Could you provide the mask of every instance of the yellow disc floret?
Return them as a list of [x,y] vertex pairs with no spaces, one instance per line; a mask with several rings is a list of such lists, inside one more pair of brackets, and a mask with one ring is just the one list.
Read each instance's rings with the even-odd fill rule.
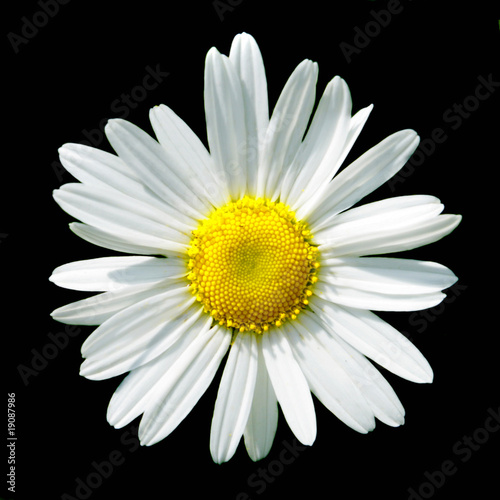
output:
[[308,303],[311,292],[310,287],[317,279],[316,272],[319,266],[317,259],[317,248],[310,242],[311,236],[304,223],[296,221],[294,213],[282,203],[246,197],[236,202],[232,202],[214,211],[209,218],[201,222],[200,226],[195,232],[188,252],[190,259],[188,265],[191,291],[204,306],[205,311],[213,316],[214,320],[243,332],[249,330],[261,333],[268,330],[271,325],[279,326],[288,318],[293,320]]

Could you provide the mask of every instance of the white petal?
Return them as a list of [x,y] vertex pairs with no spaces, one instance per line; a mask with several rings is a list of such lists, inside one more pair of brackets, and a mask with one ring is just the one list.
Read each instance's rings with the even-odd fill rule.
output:
[[[417,220],[425,219],[427,217],[437,215],[442,212],[444,206],[437,197],[429,195],[408,195],[389,198],[366,204],[350,209],[333,217],[331,221],[322,229],[316,228],[315,234],[323,235],[328,233],[337,227],[347,223],[355,223],[360,226],[376,223],[380,224],[386,220],[393,220],[401,224],[405,220],[409,218]],[[344,232],[344,228],[340,231]]]
[[393,327],[371,312],[343,307],[322,300],[315,297],[310,303],[311,308],[317,313],[323,323],[344,340],[360,352],[374,361],[381,366],[401,377],[414,382],[423,383],[432,381],[432,370],[428,362],[413,344]]
[[118,429],[129,423],[157,401],[164,385],[173,376],[170,372],[175,363],[191,346],[199,336],[205,336],[211,325],[213,319],[202,315],[192,327],[161,355],[149,362],[135,369],[125,377],[113,395],[108,406],[107,418],[109,423]]
[[[350,120],[347,135],[344,142],[343,148],[333,167],[332,165],[332,172],[329,181],[341,166],[365,124],[373,108],[373,104],[358,111]],[[310,216],[324,200],[324,196],[328,188],[328,183],[325,183],[320,186],[321,192],[316,191],[311,191],[310,195],[306,200],[298,202],[296,211],[298,219],[305,219],[310,217]]]
[[434,306],[438,304],[446,297],[445,294],[437,292],[432,293],[410,294],[400,295],[396,293],[379,293],[376,291],[368,291],[321,282],[318,282],[315,286],[314,293],[319,297],[332,302],[350,307],[380,311],[410,311],[426,309]]
[[332,285],[353,288],[359,290],[384,294],[399,294],[403,295],[435,292],[448,288],[456,282],[457,278],[448,268],[437,263],[407,259],[372,257],[353,258],[344,257],[322,260],[320,271],[320,280]]
[[110,291],[120,289],[126,286],[141,284],[153,284],[168,278],[174,279],[187,275],[187,267],[183,260],[174,258],[168,259],[151,257],[125,256],[123,257],[109,257],[92,259],[73,262],[60,266],[54,270],[49,280],[61,287],[84,291]]
[[216,177],[212,158],[207,150],[200,140],[182,119],[181,119],[169,108],[163,104],[150,109],[150,118],[153,129],[160,144],[169,152],[173,164],[183,169],[183,176],[187,179],[189,186],[194,189],[199,197],[207,199],[216,206],[224,204],[228,198],[227,186]]
[[260,154],[259,152],[263,144],[264,138],[269,122],[269,114],[266,76],[262,57],[258,46],[253,37],[243,32],[235,37],[231,46],[229,58],[241,82],[247,138],[246,142],[247,152],[246,162],[247,166],[247,195],[256,196],[257,174]]
[[338,161],[344,150],[344,146],[347,139],[351,117],[351,98],[348,86],[341,77],[335,77],[327,86],[319,104],[305,138],[297,155],[286,176],[293,176],[294,180],[289,193],[282,201],[296,210],[313,196],[320,196],[320,192],[325,189],[339,167]]
[[246,184],[246,163],[247,137],[242,89],[240,81],[233,66],[225,55],[221,54],[213,47],[207,54],[205,66],[205,84],[204,91],[205,107],[208,141],[211,154],[214,160],[218,178],[222,182],[226,182],[231,196],[235,199],[241,198],[245,194]]
[[136,303],[117,314],[94,331],[82,345],[82,356],[87,357],[93,355],[101,357],[109,350],[114,350],[117,346],[126,345],[143,337],[162,331],[163,327],[176,320],[179,314],[186,310],[193,302],[194,297],[189,293],[185,284],[181,282],[166,287],[159,293],[147,299]]
[[155,400],[145,411],[139,427],[139,438],[142,445],[151,445],[159,441],[172,432],[191,410],[209,386],[229,346],[231,339],[231,334],[228,329],[215,326],[207,334],[199,336],[170,368],[161,382],[161,387],[155,395]]
[[343,162],[350,151],[353,145],[361,132],[373,109],[373,104],[359,110],[356,114],[352,116],[349,125],[349,130],[344,144],[344,148],[340,156],[337,161],[337,170]]
[[117,290],[104,293],[65,305],[53,311],[51,314],[55,320],[68,324],[99,325],[121,311],[145,299],[161,293],[167,289],[182,286],[184,283],[174,281],[168,283],[164,282],[160,282],[153,285],[149,284],[132,285]]
[[365,433],[375,428],[374,416],[369,405],[351,379],[350,375],[344,368],[345,363],[340,363],[328,353],[318,341],[317,335],[321,325],[301,315],[300,319],[289,324],[283,325],[295,356],[308,381],[311,390],[325,406],[341,420],[358,432]]
[[337,341],[347,353],[351,366],[357,365],[358,369],[356,371],[352,370],[351,374],[364,397],[369,403],[375,417],[387,425],[395,427],[404,424],[405,411],[400,401],[392,387],[368,359],[341,339],[337,337]]
[[394,175],[406,162],[416,148],[419,142],[419,136],[412,130],[404,130],[395,133],[388,137],[372,148],[347,167],[331,181],[322,196],[321,205],[311,214],[309,222],[314,232],[323,227],[338,213],[349,208],[365,196],[373,191]]
[[209,207],[204,200],[200,200],[189,184],[189,179],[182,170],[182,165],[177,165],[174,158],[154,139],[138,127],[122,119],[111,119],[105,127],[106,136],[113,148],[126,163],[157,196],[179,211],[195,219],[203,218]]
[[258,355],[255,334],[239,334],[231,347],[221,380],[215,405],[210,434],[210,448],[212,457],[215,463],[222,463],[228,461],[234,454],[242,435],[250,413],[256,380]]
[[317,64],[306,60],[299,64],[288,80],[274,108],[265,136],[257,179],[257,197],[277,197],[276,189],[281,178],[297,153],[305,132],[315,100],[315,89],[318,72]]
[[366,400],[373,414],[383,422],[393,426],[404,424],[404,410],[397,396],[388,383],[367,359],[329,329],[324,323],[319,315],[305,310],[300,318],[300,322],[310,333],[313,337],[329,354],[338,365],[343,368],[361,396]]
[[146,186],[131,168],[118,156],[90,147],[80,144],[65,144],[59,150],[60,160],[64,167],[77,179],[87,185],[111,188],[163,211],[170,215],[180,218],[185,222],[193,221],[186,216],[175,211]]
[[164,255],[175,258],[186,256],[186,247],[184,246],[174,251],[163,248],[165,246],[163,241],[153,240],[149,235],[133,234],[133,241],[123,237],[120,231],[105,231],[90,225],[76,222],[69,224],[70,230],[84,240],[101,247],[120,252],[143,255]]
[[267,456],[273,444],[278,422],[278,409],[277,400],[266,368],[262,350],[261,336],[257,338],[258,348],[258,365],[257,376],[252,404],[246,427],[244,433],[244,438],[245,446],[250,457],[254,462]]
[[163,220],[161,220],[161,214],[139,201],[117,192],[101,187],[70,183],[64,185],[54,192],[54,198],[61,207],[72,216],[86,223],[104,231],[117,232],[124,238],[133,243],[137,240],[171,251],[183,251],[187,249],[190,239],[187,233],[182,233],[177,229],[169,227],[169,223],[175,224],[174,220],[167,218],[163,213]]
[[435,197],[415,195],[391,198],[354,208],[335,217],[329,227],[315,233],[316,240],[319,244],[323,257],[358,256],[395,252],[412,249],[438,240],[451,232],[460,222],[460,216],[452,215],[439,215],[443,207]]
[[288,341],[279,327],[271,332],[263,335],[262,342],[262,349],[267,369],[273,388],[286,420],[292,431],[300,442],[310,446],[314,442],[316,435],[316,419],[313,401],[307,381],[293,354]]
[[89,336],[82,346],[82,355],[86,358],[81,367],[81,375],[94,380],[100,380],[112,377],[132,370],[158,356],[177,340],[196,320],[202,312],[202,308],[193,304],[196,298],[191,296],[185,290],[179,288],[148,298],[121,311],[106,321]]

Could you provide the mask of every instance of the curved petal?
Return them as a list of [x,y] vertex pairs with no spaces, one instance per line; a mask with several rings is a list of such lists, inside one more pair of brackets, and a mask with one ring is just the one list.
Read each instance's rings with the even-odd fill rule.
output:
[[[344,80],[337,76],[328,84],[315,112],[311,125],[295,159],[287,173],[287,177],[293,177],[293,183],[287,196],[282,192],[283,202],[290,205],[293,210],[298,210],[312,196],[320,196],[321,191],[325,189],[339,167],[338,161],[343,152],[349,129],[352,103],[349,89]],[[286,185],[285,179],[282,186]]]
[[69,224],[70,230],[79,237],[92,244],[108,249],[129,254],[150,255],[162,255],[175,258],[186,256],[187,247],[183,246],[174,250],[171,248],[165,250],[163,241],[154,240],[150,236],[137,233],[131,238],[130,234],[124,237],[121,231],[117,230],[113,231],[105,231],[84,223],[73,222]]
[[351,365],[352,374],[362,394],[368,402],[376,418],[387,425],[396,427],[404,424],[405,410],[395,392],[387,381],[367,358],[340,338],[336,338],[337,346],[339,343],[347,354],[347,359]]
[[182,169],[182,165],[176,164],[175,157],[170,155],[161,145],[145,132],[131,123],[121,119],[113,119],[108,121],[105,130],[106,135],[113,148],[123,160],[157,196],[179,211],[197,220],[203,218],[210,208],[205,199],[200,199],[190,183],[189,178]]
[[373,415],[388,425],[396,426],[404,424],[404,409],[394,391],[388,383],[367,359],[325,326],[318,315],[305,310],[301,318],[301,322],[314,338],[345,371],[361,396],[365,399]]
[[315,234],[315,238],[324,257],[357,256],[370,255],[408,250],[436,241],[448,234],[456,227],[461,220],[460,216],[447,214],[439,215],[443,208],[439,200],[431,196],[416,195],[398,197],[375,202],[351,209],[337,216],[329,227],[319,231]]
[[307,381],[292,352],[290,345],[280,327],[264,334],[262,340],[262,348],[267,370],[276,395],[286,420],[292,431],[300,442],[310,446],[314,442],[316,435],[316,419],[313,401]]
[[[64,185],[59,189],[54,191],[54,197],[57,203],[68,213],[81,221],[104,231],[118,232],[123,239],[127,239],[134,243],[138,241],[167,250],[176,251],[182,251],[186,250],[190,240],[189,234],[180,231],[175,227],[176,221],[168,218],[163,214],[157,212],[149,206],[115,191],[100,187],[74,183]],[[170,228],[168,224],[175,226]]]
[[258,351],[258,361],[257,376],[253,399],[251,408],[244,434],[244,438],[245,446],[250,457],[254,462],[267,456],[273,444],[278,422],[278,406],[276,397],[267,371],[263,354],[261,337],[257,337]]
[[280,181],[298,151],[302,140],[314,105],[316,84],[318,72],[317,64],[305,59],[294,71],[286,83],[273,111],[264,140],[257,179],[257,197],[277,197],[279,193],[276,187],[280,185]]
[[[364,126],[373,108],[373,104],[358,111],[350,120],[347,133],[342,150],[334,165],[331,166],[332,170],[328,181],[334,176],[343,163]],[[322,194],[328,189],[328,182],[325,182],[321,187],[321,193],[317,193],[313,191],[310,192],[310,196],[306,199],[300,201],[297,205],[297,218],[302,219],[308,219],[322,202],[323,198]]]
[[394,328],[370,311],[346,308],[315,297],[310,303],[311,308],[318,316],[327,329],[332,331],[357,350],[374,361],[381,366],[401,377],[414,382],[421,383],[431,382],[433,377],[430,365],[421,353],[410,341]]
[[57,267],[48,279],[61,287],[83,291],[111,291],[120,289],[127,286],[142,284],[152,284],[162,281],[167,278],[174,279],[187,275],[187,268],[184,260],[173,258],[167,259],[154,257],[132,256],[125,256],[121,257],[106,257],[73,262]]
[[151,361],[131,371],[120,384],[113,395],[108,406],[107,416],[108,422],[116,428],[120,428],[126,425],[154,404],[166,383],[172,375],[171,371],[178,359],[182,357],[194,344],[198,338],[206,335],[211,326],[212,320],[203,316],[196,321],[194,325],[162,354]]
[[327,189],[322,193],[316,209],[310,216],[309,221],[312,231],[316,232],[327,225],[337,214],[349,208],[389,179],[405,164],[418,145],[420,139],[414,130],[402,130],[391,135],[369,150],[348,166],[330,182]]
[[178,339],[196,320],[202,312],[202,307],[194,305],[196,299],[183,288],[179,287],[143,300],[119,312],[103,323],[89,336],[82,346],[82,355],[86,358],[81,367],[81,375],[94,380],[100,380],[112,377],[134,369],[157,357]]
[[222,376],[215,405],[210,434],[210,448],[212,457],[215,463],[222,463],[228,461],[234,454],[242,436],[250,413],[256,380],[258,357],[256,337],[253,333],[237,335],[229,354]]
[[253,37],[243,32],[235,37],[231,46],[229,58],[241,82],[247,138],[246,142],[247,194],[251,196],[256,196],[257,176],[260,154],[269,121],[269,113],[266,76],[262,57],[258,46]]
[[413,311],[426,309],[437,305],[446,297],[445,294],[439,292],[401,295],[396,293],[379,293],[376,291],[368,291],[337,285],[333,285],[323,282],[319,282],[315,284],[314,293],[319,297],[338,304],[354,308],[374,310],[377,311]]
[[353,288],[359,290],[384,294],[398,294],[402,295],[415,294],[422,294],[440,291],[449,287],[455,283],[457,278],[450,269],[438,263],[396,258],[370,257],[342,257],[322,260],[319,276],[320,280],[331,285]]
[[171,288],[178,288],[185,283],[174,280],[173,282],[161,282],[153,284],[145,284],[133,285],[121,288],[117,290],[107,292],[65,305],[53,311],[50,315],[56,320],[68,324],[95,325],[99,325],[103,323],[119,312],[143,300],[163,292]]
[[[166,213],[177,216],[178,212],[166,203],[147,187],[130,167],[118,156],[85,145],[68,143],[59,148],[59,154],[61,162],[68,172],[81,182],[88,185],[114,189],[124,194],[141,201]],[[179,219],[185,222],[193,222],[186,215],[179,214]]]
[[216,326],[204,334],[199,336],[170,368],[162,379],[161,386],[155,395],[154,402],[145,411],[139,427],[139,437],[141,444],[149,446],[159,441],[172,432],[191,410],[209,386],[229,346],[231,339],[231,332],[227,329]]
[[297,360],[308,381],[311,390],[325,406],[341,420],[355,430],[361,433],[366,433],[375,427],[374,415],[369,406],[352,380],[350,374],[344,369],[345,361],[340,363],[327,352],[317,339],[317,332],[321,329],[318,324],[301,315],[297,321],[284,325],[287,337]]
[[213,161],[209,153],[200,140],[182,119],[181,119],[169,108],[163,104],[150,109],[150,120],[156,136],[159,142],[169,153],[173,163],[183,170],[183,178],[187,178],[190,187],[196,191],[199,198],[208,200],[215,206],[219,206],[228,200],[229,196],[226,184],[216,177]]
[[245,117],[245,111],[241,83],[232,64],[227,57],[220,53],[213,47],[207,54],[205,66],[205,80],[204,93],[207,133],[210,152],[214,160],[218,180],[226,183],[229,189],[229,194],[235,199],[241,198],[245,193],[247,177],[246,156],[247,146],[247,135]]

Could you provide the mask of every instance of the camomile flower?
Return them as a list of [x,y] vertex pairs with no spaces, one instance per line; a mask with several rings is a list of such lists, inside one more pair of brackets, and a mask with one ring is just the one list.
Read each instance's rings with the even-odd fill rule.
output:
[[99,325],[83,344],[81,375],[96,381],[126,374],[111,399],[106,417],[111,425],[119,429],[140,416],[139,439],[144,446],[163,440],[185,418],[210,385],[226,355],[211,423],[210,450],[215,463],[230,460],[242,438],[252,460],[260,460],[270,452],[277,426],[279,406],[289,426],[301,444],[312,445],[316,436],[315,397],[346,425],[363,434],[374,429],[376,419],[392,427],[404,424],[404,409],[392,388],[370,360],[405,379],[419,383],[432,382],[431,366],[411,342],[372,311],[413,311],[439,305],[457,277],[445,266],[432,262],[376,256],[408,250],[437,241],[458,226],[459,215],[441,215],[444,206],[432,195],[401,196],[352,207],[395,174],[415,151],[420,139],[412,129],[395,132],[340,171],[343,162],[371,112],[371,105],[352,115],[350,93],[346,82],[337,75],[326,87],[311,120],[318,69],[317,64],[306,59],[292,72],[269,118],[266,76],[260,50],[252,37],[242,33],[234,38],[228,58],[212,48],[206,56],[204,96],[209,152],[188,126],[164,104],[151,109],[150,118],[156,139],[121,118],[110,120],[104,131],[116,155],[78,144],[65,144],[60,150],[61,163],[80,183],[67,183],[53,193],[57,204],[78,221],[70,224],[72,231],[88,242],[114,251],[132,254],[73,262],[56,268],[50,279],[60,287],[101,293],[54,310],[53,318],[67,324]]

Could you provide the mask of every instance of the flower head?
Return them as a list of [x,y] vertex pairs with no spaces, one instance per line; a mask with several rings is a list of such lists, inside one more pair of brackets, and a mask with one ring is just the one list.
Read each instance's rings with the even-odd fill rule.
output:
[[125,120],[110,120],[105,132],[117,156],[79,144],[66,144],[59,150],[63,165],[80,183],[65,184],[53,194],[58,204],[78,221],[69,226],[79,236],[101,247],[134,255],[107,257],[70,263],[56,269],[50,279],[61,287],[103,293],[56,309],[52,317],[68,324],[99,325],[83,344],[81,375],[96,381],[128,373],[111,397],[107,420],[118,429],[142,414],[139,435],[142,444],[151,445],[165,438],[187,415],[210,384],[228,352],[215,404],[210,439],[211,454],[216,462],[228,461],[242,438],[252,460],[262,459],[270,450],[276,430],[279,405],[290,428],[302,443],[311,445],[316,437],[316,417],[311,393],[348,426],[363,434],[374,428],[376,419],[394,427],[404,423],[404,410],[398,397],[370,360],[413,382],[431,382],[433,372],[424,357],[405,337],[371,311],[411,311],[435,306],[446,296],[441,292],[457,280],[452,272],[438,263],[374,256],[411,249],[436,241],[452,231],[461,217],[441,214],[444,206],[432,195],[401,196],[351,208],[395,174],[414,152],[420,139],[412,129],[395,132],[338,173],[371,111],[371,105],[351,116],[351,98],[346,82],[337,76],[327,85],[309,126],[315,95],[317,64],[305,60],[291,74],[269,118],[266,79],[259,47],[249,34],[235,36],[228,58],[212,48],[207,55],[205,73],[205,106],[209,151],[182,120],[164,104],[151,109],[151,121],[157,140]]

